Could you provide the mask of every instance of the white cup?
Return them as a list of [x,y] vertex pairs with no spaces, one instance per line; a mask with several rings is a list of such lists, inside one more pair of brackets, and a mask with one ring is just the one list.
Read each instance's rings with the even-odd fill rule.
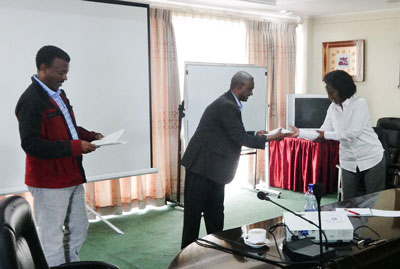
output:
[[250,229],[247,234],[247,238],[248,242],[253,243],[251,244],[263,243],[265,242],[266,236],[266,230],[264,229],[258,228],[254,228],[256,229]]

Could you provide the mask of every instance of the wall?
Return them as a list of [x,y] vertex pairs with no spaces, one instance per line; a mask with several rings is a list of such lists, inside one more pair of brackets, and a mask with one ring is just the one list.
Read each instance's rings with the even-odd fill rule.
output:
[[400,117],[400,90],[397,86],[399,85],[400,59],[400,10],[395,10],[390,12],[382,12],[368,13],[344,16],[337,16],[316,18],[308,20],[308,48],[306,80],[307,89],[307,93],[325,93],[325,85],[322,81],[322,42],[331,41],[339,41],[361,39],[365,39],[365,70],[363,82],[356,82],[358,95],[365,97],[368,101],[371,114],[371,119],[374,126],[380,117]]

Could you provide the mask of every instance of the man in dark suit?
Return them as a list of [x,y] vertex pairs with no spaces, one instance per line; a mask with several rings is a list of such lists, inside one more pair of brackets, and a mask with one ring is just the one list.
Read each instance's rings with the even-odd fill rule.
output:
[[266,141],[283,139],[285,135],[280,131],[270,136],[265,136],[266,130],[246,132],[241,117],[242,102],[247,101],[248,97],[253,94],[254,80],[252,76],[246,72],[241,71],[232,76],[230,90],[218,98],[205,109],[195,133],[189,143],[182,160],[182,164],[186,169],[184,197],[184,223],[181,248],[184,248],[198,238],[201,218],[203,212],[208,235],[223,230],[224,217],[224,187],[233,179],[237,169],[242,146],[264,149]]

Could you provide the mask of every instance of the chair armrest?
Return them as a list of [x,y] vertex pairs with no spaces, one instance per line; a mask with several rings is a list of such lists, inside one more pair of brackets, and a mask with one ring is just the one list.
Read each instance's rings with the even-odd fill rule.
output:
[[89,269],[87,268],[94,269],[118,269],[120,268],[116,266],[105,262],[97,261],[80,261],[78,262],[73,262],[65,263],[55,267],[51,267],[51,269],[61,268],[65,268],[84,269]]
[[388,171],[393,171],[394,174],[396,174],[400,172],[400,164],[392,164],[388,165]]

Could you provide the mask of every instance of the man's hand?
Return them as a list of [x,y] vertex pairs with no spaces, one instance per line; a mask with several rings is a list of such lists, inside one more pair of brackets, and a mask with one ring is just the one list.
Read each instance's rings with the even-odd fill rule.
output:
[[321,142],[325,141],[324,134],[324,130],[318,130],[316,131],[320,134],[319,135],[315,140],[314,138],[313,142]]
[[267,141],[273,141],[271,140],[279,141],[283,139],[288,135],[283,133],[282,134],[282,129],[279,129],[275,134],[268,136],[267,137]]
[[96,150],[97,146],[87,141],[83,140],[81,140],[81,149],[83,154],[86,154]]
[[299,128],[298,128],[295,126],[290,126],[293,132],[287,134],[289,135],[286,136],[290,137],[295,138],[299,136]]
[[95,136],[95,140],[100,140],[105,137],[101,134],[99,133],[98,132]]
[[264,135],[269,133],[265,130],[259,130],[261,131],[257,131],[256,134],[258,136]]

